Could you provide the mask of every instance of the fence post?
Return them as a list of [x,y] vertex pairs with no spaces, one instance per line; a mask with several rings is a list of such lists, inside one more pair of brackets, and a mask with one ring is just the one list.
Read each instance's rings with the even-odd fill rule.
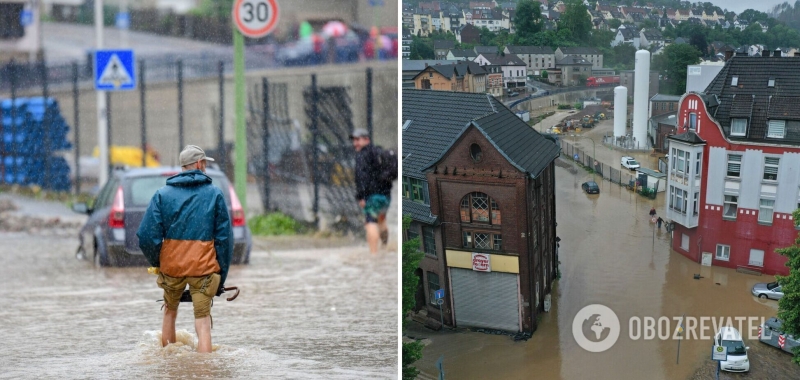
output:
[[178,128],[179,152],[183,149],[184,145],[184,121],[183,98],[183,63],[182,59],[177,59],[177,73],[178,103]]
[[50,189],[51,187],[51,174],[52,174],[50,166],[51,162],[50,157],[50,132],[52,129],[50,123],[50,118],[48,116],[48,99],[49,95],[48,82],[48,72],[46,62],[43,60],[39,62],[42,85],[42,92],[44,104],[44,112],[42,122],[42,130],[43,134],[42,139],[42,143],[44,147],[44,159],[43,188]]
[[318,214],[319,208],[319,178],[318,174],[319,170],[318,165],[318,127],[319,111],[318,107],[319,97],[316,74],[311,74],[312,106],[312,118],[311,122],[312,142],[312,171],[313,193],[313,206],[314,222],[317,228],[319,227],[319,218]]
[[146,130],[146,94],[145,71],[145,61],[140,59],[139,64],[139,78],[140,92],[141,114],[141,138],[142,160],[142,167],[146,167],[146,162],[147,152],[146,147],[147,143]]
[[373,72],[372,68],[366,68],[366,102],[367,100],[366,109],[366,116],[367,128],[369,136],[371,141],[373,140]]
[[220,158],[219,167],[220,165],[221,170],[227,174],[227,157],[225,152],[224,133],[224,62],[220,60],[218,63],[219,102],[219,116],[218,139],[218,154]]
[[264,171],[263,175],[264,179],[264,199],[262,199],[263,208],[265,213],[269,212],[270,208],[270,179],[269,156],[269,121],[270,117],[269,100],[269,86],[267,77],[262,77],[262,103],[263,108],[262,127],[262,147],[263,145],[262,157],[263,161],[262,166]]
[[107,168],[110,178],[110,175],[113,170],[113,166],[111,158],[112,156],[111,152],[112,142],[112,128],[111,113],[112,115],[111,106],[111,91],[105,91],[106,103],[106,109],[107,131],[107,135],[108,157],[108,161],[109,165]]
[[80,137],[79,130],[80,132],[79,115],[79,95],[78,86],[79,68],[77,62],[72,62],[72,72],[73,76],[72,80],[73,88],[73,101],[74,123],[75,159],[75,195],[79,195],[80,191]]

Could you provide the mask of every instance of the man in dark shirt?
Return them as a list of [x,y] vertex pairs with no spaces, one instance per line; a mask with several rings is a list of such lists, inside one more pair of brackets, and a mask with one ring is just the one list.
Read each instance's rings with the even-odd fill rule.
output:
[[380,158],[381,148],[372,145],[368,131],[360,128],[355,130],[350,136],[356,153],[355,182],[356,186],[356,198],[365,215],[366,220],[365,227],[367,240],[371,254],[378,254],[378,239],[382,240],[384,246],[388,241],[388,228],[386,224],[386,213],[390,203],[391,183],[381,178],[382,171]]

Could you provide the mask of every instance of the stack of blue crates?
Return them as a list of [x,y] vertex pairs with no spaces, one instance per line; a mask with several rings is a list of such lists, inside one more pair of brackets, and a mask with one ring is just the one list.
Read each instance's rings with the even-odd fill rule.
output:
[[71,145],[67,138],[69,127],[62,116],[57,102],[52,98],[33,97],[29,98],[6,99],[0,101],[0,110],[2,139],[0,139],[0,183],[26,185],[37,185],[47,189],[59,191],[69,191],[71,187],[70,169],[65,159],[58,154],[59,151],[70,149]]

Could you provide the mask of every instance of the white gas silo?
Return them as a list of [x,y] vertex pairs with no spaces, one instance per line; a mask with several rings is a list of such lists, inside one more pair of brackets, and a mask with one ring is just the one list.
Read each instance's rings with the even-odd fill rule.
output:
[[632,127],[635,144],[642,148],[647,148],[647,122],[650,69],[650,53],[646,50],[638,50],[635,55],[634,101],[633,106],[633,123]]
[[619,86],[614,89],[614,125],[613,132],[615,138],[625,136],[626,132],[627,110],[627,88],[623,86]]

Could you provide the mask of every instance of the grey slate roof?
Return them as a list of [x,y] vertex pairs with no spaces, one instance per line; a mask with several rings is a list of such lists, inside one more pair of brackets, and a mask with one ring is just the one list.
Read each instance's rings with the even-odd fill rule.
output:
[[638,33],[634,30],[627,28],[618,28],[618,33],[622,35],[623,39],[628,40],[632,39],[639,36]]
[[680,100],[681,96],[675,95],[669,95],[661,94],[659,93],[650,98],[650,101],[657,102],[667,102],[672,101],[677,102]]
[[434,43],[434,49],[453,49],[455,46],[455,41],[445,40],[435,40]]
[[525,123],[509,109],[491,95],[455,92],[403,89],[402,124],[409,120],[413,121],[402,134],[403,146],[403,175],[424,180],[423,170],[436,162],[466,129],[471,124],[482,132],[508,159],[510,163],[532,176],[536,176],[559,155],[560,148]]
[[592,47],[559,47],[562,53],[566,55],[600,55],[603,53],[599,49]]
[[499,50],[497,46],[476,46],[475,45],[474,50],[477,54],[497,54]]
[[480,54],[489,61],[491,65],[508,66],[526,66],[525,62],[523,61],[515,55],[511,54],[503,56],[498,54]]
[[705,144],[706,142],[699,137],[695,132],[691,131],[687,131],[687,132],[675,135],[668,136],[668,140],[669,139],[680,141],[692,144]]
[[401,60],[402,66],[402,71],[414,71],[419,72],[425,69],[427,66],[439,64],[445,64],[456,63],[459,61],[451,60]]
[[450,52],[455,57],[475,58],[477,55],[474,50],[466,49],[451,49]]
[[[725,134],[729,135],[731,118],[748,118],[747,136],[741,137],[728,136],[732,140],[741,140],[800,145],[800,109],[797,105],[800,98],[800,76],[796,75],[800,67],[800,57],[753,57],[738,55],[732,57],[705,90],[705,94],[712,95],[711,101],[718,99],[719,105],[709,104],[709,110],[722,127]],[[782,139],[766,138],[768,119],[786,120],[786,136]],[[738,76],[738,86],[731,86],[732,76]],[[768,87],[769,78],[774,78],[775,82],[774,87]]]
[[561,60],[557,61],[556,64],[557,66],[572,65],[592,65],[592,63],[583,58],[579,56],[578,56],[568,55],[570,56],[566,56]]
[[402,214],[411,216],[412,219],[421,222],[431,225],[435,223],[438,218],[432,214],[429,206],[416,202],[406,199],[402,199]]
[[554,54],[554,50],[548,46],[530,46],[508,45],[507,48],[511,54]]

